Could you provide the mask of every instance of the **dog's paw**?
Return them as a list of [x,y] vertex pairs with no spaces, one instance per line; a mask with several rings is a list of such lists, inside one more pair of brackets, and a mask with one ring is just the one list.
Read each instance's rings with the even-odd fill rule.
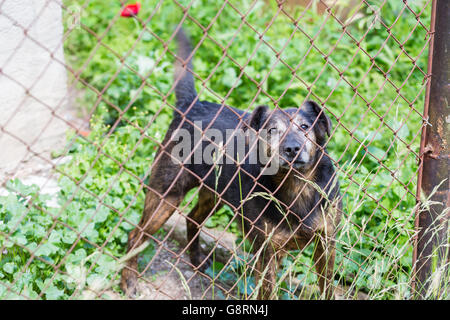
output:
[[137,292],[137,278],[135,274],[130,272],[129,270],[124,270],[122,273],[121,281],[120,286],[123,292],[128,298],[132,299],[136,298]]
[[191,261],[194,267],[194,270],[202,272],[204,272],[211,266],[213,262],[212,256],[211,254],[208,258],[206,254],[200,253],[199,254],[191,255]]

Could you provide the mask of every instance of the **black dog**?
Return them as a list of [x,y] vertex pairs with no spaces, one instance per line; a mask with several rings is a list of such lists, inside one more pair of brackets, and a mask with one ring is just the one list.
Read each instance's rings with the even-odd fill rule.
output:
[[[198,235],[203,222],[224,204],[229,205],[243,221],[245,233],[252,245],[256,262],[255,279],[259,289],[257,298],[264,299],[273,298],[278,265],[287,250],[298,250],[315,241],[314,263],[318,274],[320,288],[327,298],[333,298],[332,284],[335,252],[334,237],[341,210],[339,187],[333,166],[324,146],[331,129],[331,121],[321,108],[313,101],[308,101],[299,108],[269,110],[267,106],[259,106],[250,114],[238,109],[199,100],[195,88],[191,60],[191,45],[181,30],[177,36],[179,45],[175,76],[175,90],[177,101],[173,119],[162,145],[155,158],[149,184],[150,189],[146,195],[144,213],[138,227],[129,234],[128,250],[138,247],[148,236],[156,232],[174,212],[190,189],[200,186],[198,203],[188,216],[187,228],[191,262],[199,268],[206,268],[208,261],[201,252]],[[137,256],[129,260],[122,272],[121,287],[128,295],[134,295],[137,278]],[[237,135],[226,141],[217,138],[220,134],[225,135],[229,129],[242,129],[245,135],[244,149],[238,147],[225,151],[221,146],[235,143],[240,139]],[[203,132],[214,132],[202,138],[200,143],[194,139]],[[179,152],[180,141],[191,148]],[[179,132],[189,133],[180,140],[175,141]],[[201,158],[205,154],[214,160],[208,162]],[[277,170],[266,174],[270,164]],[[250,131],[256,139],[249,141]],[[200,156],[200,163],[196,157],[196,150]]]

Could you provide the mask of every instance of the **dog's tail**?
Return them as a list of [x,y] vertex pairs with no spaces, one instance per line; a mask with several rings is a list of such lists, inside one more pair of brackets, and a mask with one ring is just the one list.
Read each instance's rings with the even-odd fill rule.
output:
[[178,44],[178,50],[175,65],[175,69],[174,80],[177,81],[175,88],[175,91],[177,103],[176,104],[178,108],[188,108],[197,96],[197,93],[195,89],[193,73],[189,72],[193,70],[191,59],[192,50],[190,40],[181,28],[176,35]]

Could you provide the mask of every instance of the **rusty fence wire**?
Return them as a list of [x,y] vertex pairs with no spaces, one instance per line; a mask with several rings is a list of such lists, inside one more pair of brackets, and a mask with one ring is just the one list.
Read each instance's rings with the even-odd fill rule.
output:
[[[0,51],[0,146],[0,299],[251,299],[255,298],[286,299],[448,299],[448,181],[444,174],[421,187],[422,178],[448,163],[448,143],[441,131],[441,155],[425,139],[426,128],[448,128],[448,115],[431,112],[430,94],[441,65],[430,58],[437,41],[445,41],[445,36],[436,38],[436,6],[446,8],[442,1],[422,0],[409,1],[357,0],[266,1],[146,0],[141,2],[85,0],[58,0],[20,1],[0,0],[0,25],[3,47]],[[285,123],[276,129],[289,138],[295,129],[294,149],[307,150],[311,158],[299,167],[288,161],[288,168],[266,177],[240,162],[249,160],[222,154],[231,140],[217,141],[207,131],[220,121],[258,133],[258,110],[264,112],[266,123]],[[201,140],[211,146],[213,164],[188,165],[173,162],[171,134],[182,127],[200,131]],[[195,83],[196,97],[185,106],[175,100],[175,91],[192,73]],[[190,40],[192,52],[183,53],[176,41],[182,27]],[[444,159],[440,164],[422,171],[429,159]],[[200,100],[217,104],[201,110]],[[433,208],[430,220],[418,220]],[[228,167],[215,160],[232,160]]]

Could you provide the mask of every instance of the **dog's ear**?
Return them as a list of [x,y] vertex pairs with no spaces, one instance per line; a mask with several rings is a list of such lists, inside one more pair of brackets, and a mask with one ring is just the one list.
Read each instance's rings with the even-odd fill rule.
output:
[[266,119],[267,113],[269,109],[266,105],[262,105],[255,108],[250,117],[249,124],[250,127],[257,131],[259,131],[262,127]]
[[303,104],[302,109],[313,116],[314,120],[318,117],[320,118],[317,121],[319,128],[322,132],[326,132],[329,137],[331,134],[332,127],[332,123],[330,119],[323,108],[321,107],[315,102],[311,100],[309,100]]

